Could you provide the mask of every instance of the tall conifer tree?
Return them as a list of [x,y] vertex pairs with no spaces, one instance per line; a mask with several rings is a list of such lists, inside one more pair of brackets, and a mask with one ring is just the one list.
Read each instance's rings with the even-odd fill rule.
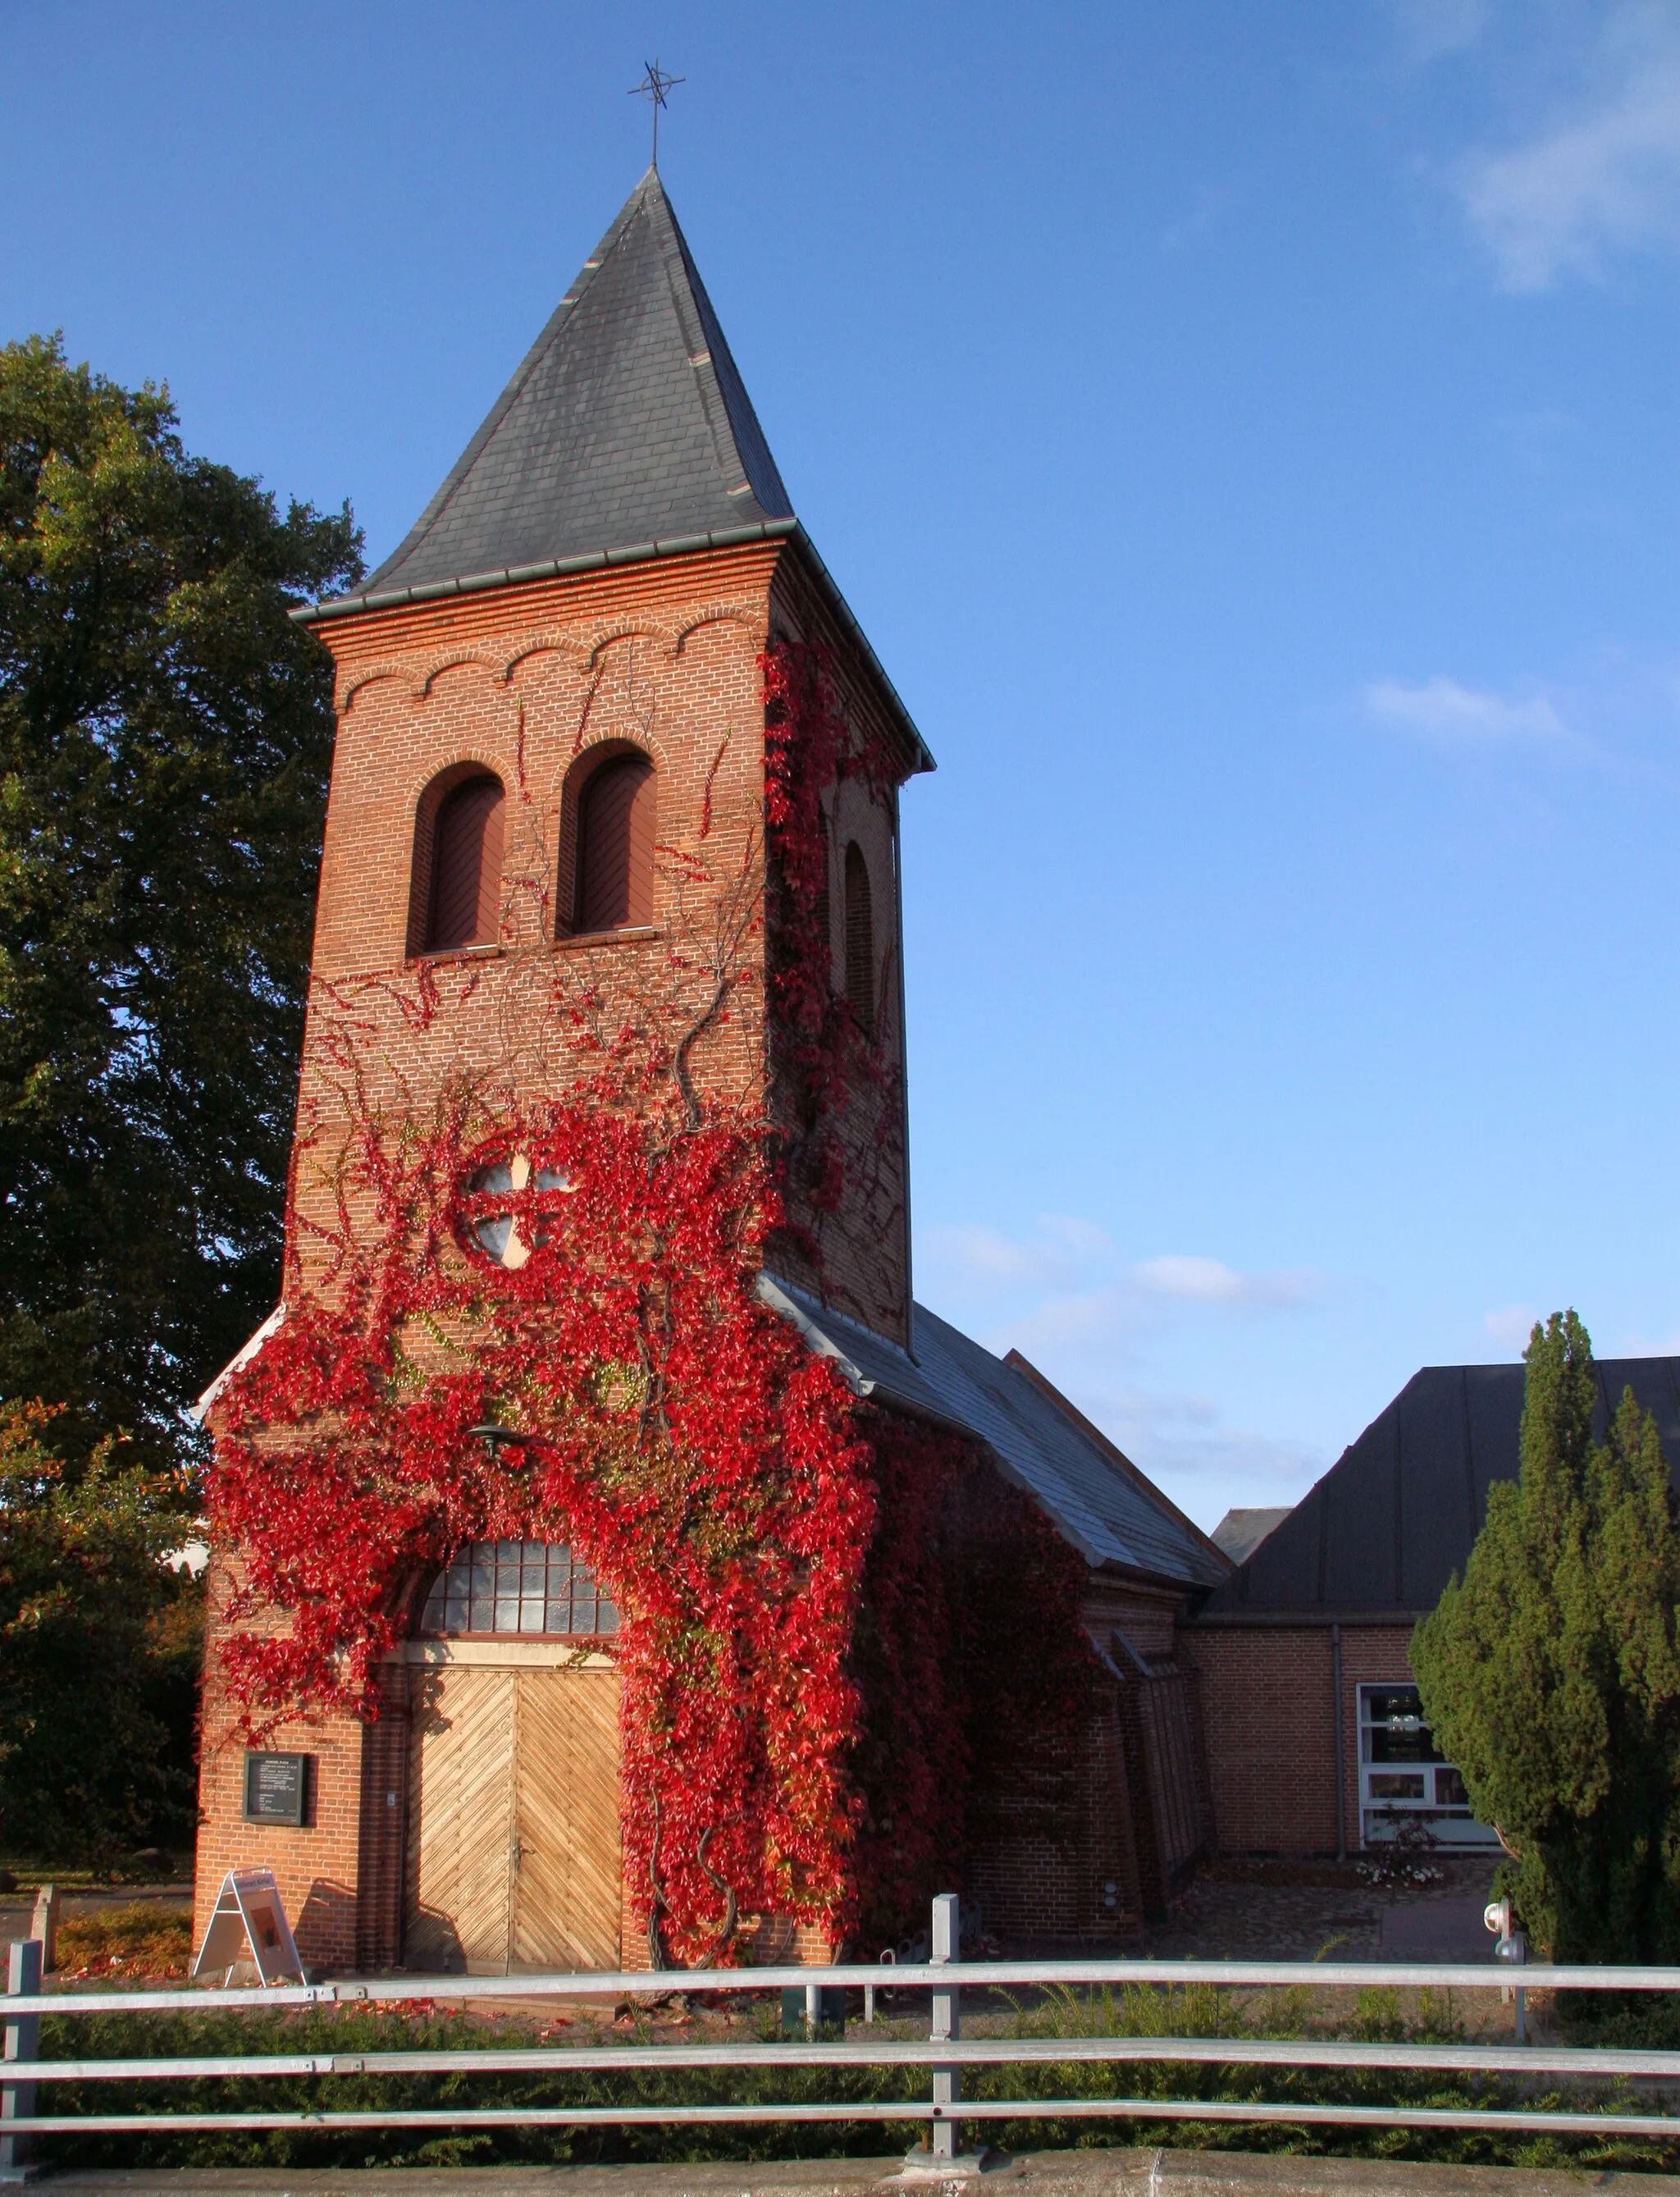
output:
[[1535,1326],[1527,1350],[1520,1480],[1495,1485],[1462,1583],[1456,1577],[1414,1635],[1411,1654],[1437,1743],[1461,1769],[1478,1817],[1497,1825],[1510,1858],[1501,1875],[1530,1933],[1560,1961],[1662,1962],[1680,1959],[1680,1649],[1677,1648],[1680,1542],[1668,1472],[1654,1422],[1625,1390],[1603,1444],[1594,1443],[1591,1423],[1597,1385],[1587,1331],[1572,1310]]

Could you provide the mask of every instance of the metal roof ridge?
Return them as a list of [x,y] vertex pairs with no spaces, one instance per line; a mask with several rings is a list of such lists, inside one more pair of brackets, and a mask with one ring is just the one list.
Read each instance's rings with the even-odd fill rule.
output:
[[889,675],[885,670],[862,626],[802,524],[797,522],[791,536],[796,546],[808,559],[829,605],[879,683],[889,707],[916,756],[912,775],[934,771],[938,766]]
[[[839,586],[797,517],[767,436],[663,180],[651,165],[643,174],[414,524],[362,586],[340,596],[291,606],[291,619],[303,626],[668,557],[783,539],[794,541],[822,600],[854,649],[907,751],[911,775],[936,768],[931,752]],[[624,279],[655,287],[675,319],[670,333],[683,346],[721,481],[761,515],[742,523],[575,550],[547,559],[490,565],[398,583],[405,569],[423,573],[457,560],[447,530],[476,496],[491,496],[495,524],[479,543],[479,554],[503,547],[541,548],[545,542],[508,539],[529,530],[509,518],[491,449],[503,432],[555,432],[537,376],[564,355],[578,315],[595,282],[624,248]],[[602,525],[657,523],[633,498]],[[589,368],[594,386],[605,386],[607,362],[597,359]],[[571,474],[562,468],[552,487],[563,503]],[[682,514],[698,519],[723,515],[701,504]],[[553,546],[565,548],[564,523]]]
[[[700,379],[703,402],[706,401],[708,382],[715,391],[745,488],[768,516],[793,516],[793,503],[745,383],[668,194],[656,171],[650,171],[654,189],[644,193],[669,227],[671,242],[681,264],[682,279],[704,343],[702,351],[690,351],[690,363]],[[673,295],[681,318],[681,299],[674,282]]]
[[283,1298],[210,1382],[192,1404],[185,1406],[185,1415],[201,1425],[228,1381],[257,1355],[269,1337],[280,1330],[286,1319],[287,1307]]
[[[1411,1377],[1411,1382],[1428,1373],[1495,1372],[1505,1374],[1521,1373],[1524,1362],[1520,1359],[1515,1360],[1456,1362],[1452,1361],[1433,1362],[1419,1366]],[[1680,1354],[1655,1353],[1598,1355],[1595,1351],[1594,1365],[1680,1365]]]
[[[970,1416],[960,1416],[945,1401],[929,1371],[900,1344],[835,1308],[821,1305],[808,1290],[761,1270],[756,1285],[760,1299],[791,1319],[809,1347],[835,1359],[856,1394],[953,1428],[980,1444],[1005,1480],[1017,1486],[1046,1512],[1057,1530],[1094,1569],[1117,1562],[1135,1574],[1169,1577],[1136,1550],[1118,1526],[1091,1511],[1029,1427],[1010,1412],[1002,1397],[994,1397],[947,1348],[941,1354],[954,1376],[982,1410],[1001,1411],[1061,1491],[1060,1499],[1048,1493]],[[902,1368],[903,1388],[866,1379],[826,1331],[824,1323],[842,1330],[849,1328]],[[917,1317],[949,1332],[1025,1389],[1028,1384],[994,1354],[918,1302],[912,1308]],[[1086,1516],[1124,1553],[1117,1556],[1098,1546],[1075,1521],[1075,1511]]]

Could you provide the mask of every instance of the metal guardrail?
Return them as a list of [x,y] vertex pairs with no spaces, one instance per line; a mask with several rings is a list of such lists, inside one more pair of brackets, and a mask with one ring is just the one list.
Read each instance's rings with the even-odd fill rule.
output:
[[[1150,2096],[961,2098],[963,2067],[1149,2064],[1428,2072],[1601,2082],[1680,2083],[1680,2052],[1532,2045],[1405,2043],[1305,2038],[1102,2036],[962,2038],[959,1987],[1193,1985],[1512,1989],[1513,1967],[1486,1963],[1222,1962],[1082,1959],[1048,1962],[959,1961],[958,1900],[945,1894],[934,1903],[930,1959],[925,1962],[490,1977],[406,1977],[216,1991],[61,1991],[42,2000],[38,1944],[10,1947],[0,2104],[0,2181],[20,2177],[30,2142],[53,2136],[171,2130],[420,2129],[768,2123],[929,2123],[930,2171],[948,2173],[978,2162],[961,2151],[962,2124],[1094,2118],[1555,2132],[1680,2140],[1680,2113],[1534,2107],[1360,2105],[1335,2101]],[[566,1998],[646,1998],[669,1993],[802,1993],[808,2036],[801,2040],[345,2053],[318,2051],[44,2060],[38,2055],[39,2015],[168,2012]],[[655,2072],[686,2069],[744,2072],[808,2067],[928,2068],[931,2095],[924,2099],[646,2105],[490,2107],[55,2114],[36,2110],[40,2085],[242,2078]],[[818,2034],[826,1994],[863,1987],[869,2023],[876,1990],[930,1991],[933,2003],[927,2039]],[[1527,1990],[1680,1991],[1680,1968],[1533,1966],[1517,1968]],[[1519,1986],[1516,2037],[1525,2035]]]

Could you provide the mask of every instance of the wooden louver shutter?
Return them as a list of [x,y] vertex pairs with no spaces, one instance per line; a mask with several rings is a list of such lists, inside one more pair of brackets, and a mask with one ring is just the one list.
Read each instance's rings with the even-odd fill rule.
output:
[[826,832],[821,844],[821,867],[820,881],[814,910],[814,922],[824,994],[832,991],[834,981],[831,884],[831,858],[829,843]]
[[863,1031],[872,1036],[874,1029],[874,930],[870,877],[865,859],[855,841],[847,846],[844,866],[846,976],[846,996]]
[[651,925],[654,913],[655,780],[651,765],[633,756],[603,766],[587,783],[580,806],[576,930],[583,934]]
[[450,791],[439,809],[435,827],[431,918],[426,944],[433,952],[495,941],[500,927],[504,802],[503,787],[495,777],[487,774],[471,779]]

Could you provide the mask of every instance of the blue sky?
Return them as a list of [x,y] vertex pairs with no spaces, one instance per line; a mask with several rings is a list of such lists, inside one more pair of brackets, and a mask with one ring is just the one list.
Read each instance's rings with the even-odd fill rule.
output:
[[1173,0],[1145,6],[385,5],[117,7],[0,0],[0,336],[61,326],[71,352],[125,380],[168,379],[191,446],[322,503],[350,498],[377,559],[416,514],[646,162],[646,113],[624,94],[654,52],[678,73],[661,165],[793,496],[941,762],[906,795],[907,906],[918,1293],[998,1347],[1018,1342],[1206,1524],[1231,1504],[1293,1501],[1421,1364],[1510,1357],[1533,1314],[1573,1301],[1603,1354],[1677,1348],[1676,840],[1680,839],[1680,0]]

